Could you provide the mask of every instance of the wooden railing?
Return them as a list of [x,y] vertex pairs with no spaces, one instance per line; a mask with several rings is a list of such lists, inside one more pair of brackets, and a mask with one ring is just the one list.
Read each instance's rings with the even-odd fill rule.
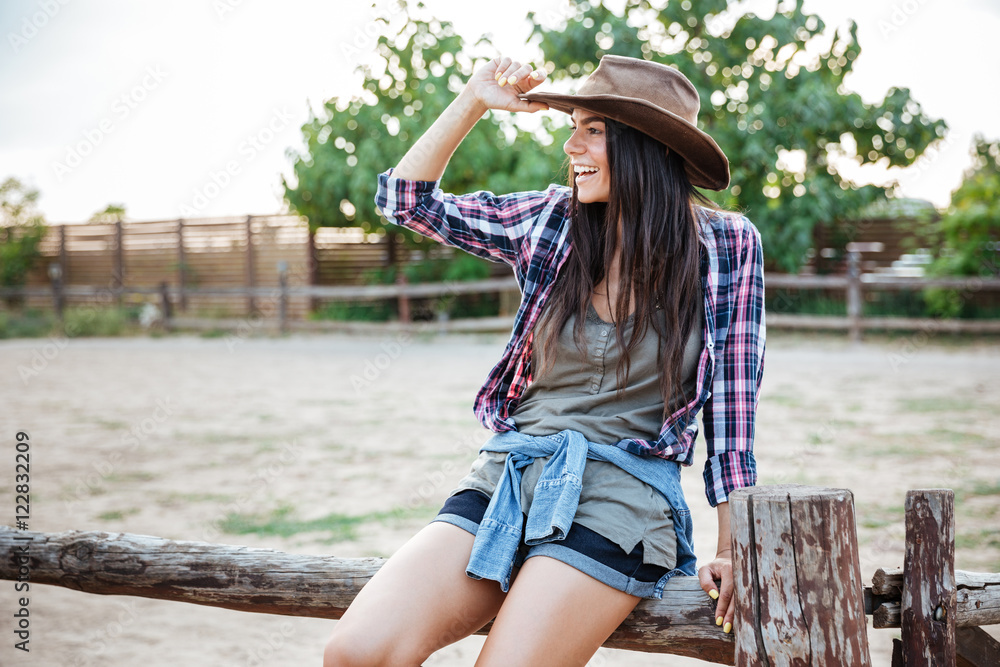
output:
[[[518,286],[513,277],[477,281],[410,284],[404,282],[388,285],[356,286],[289,286],[284,272],[279,272],[279,285],[271,287],[188,288],[162,283],[157,287],[115,287],[63,286],[58,276],[52,276],[52,287],[0,288],[0,297],[49,297],[57,314],[61,313],[68,299],[110,302],[127,295],[143,295],[157,299],[167,328],[232,328],[244,326],[249,318],[253,318],[256,328],[280,330],[320,330],[381,331],[409,324],[409,299],[466,294],[498,293],[509,296],[507,303],[517,304]],[[852,340],[860,340],[863,330],[904,330],[976,333],[1000,333],[1000,320],[971,320],[936,318],[872,317],[863,315],[864,294],[873,291],[914,290],[935,287],[957,290],[960,298],[983,291],[1000,291],[1000,277],[978,278],[909,278],[852,272],[845,275],[800,275],[769,273],[764,276],[766,289],[811,289],[842,290],[846,293],[847,316],[825,316],[784,313],[772,308],[766,315],[767,327],[848,331]],[[401,321],[385,324],[354,322],[317,321],[289,317],[289,303],[294,300],[352,301],[391,299],[397,300]],[[194,318],[175,314],[176,305],[193,296],[240,297],[255,305],[245,318]],[[414,327],[442,331],[509,331],[513,323],[513,307],[507,307],[499,317],[417,323]]]
[[[715,603],[702,590],[696,577],[674,577],[668,582],[662,600],[644,599],[603,645],[614,648],[683,655],[723,664],[870,665],[865,615],[874,615],[876,627],[901,627],[902,639],[895,642],[898,664],[908,666],[966,665],[995,667],[1000,645],[977,626],[1000,623],[1000,574],[963,573],[954,569],[954,516],[951,490],[910,491],[906,499],[906,556],[901,570],[880,568],[871,587],[864,588],[860,573],[853,499],[850,490],[784,485],[742,488],[730,496],[736,605],[735,635],[723,633],[713,622]],[[381,558],[343,559],[330,556],[293,555],[265,549],[181,541],[130,534],[74,531],[51,534],[0,527],[0,579],[27,581],[105,595],[127,595],[179,601],[244,611],[333,619],[339,619],[356,595],[384,562]],[[489,633],[489,623],[477,632]]]

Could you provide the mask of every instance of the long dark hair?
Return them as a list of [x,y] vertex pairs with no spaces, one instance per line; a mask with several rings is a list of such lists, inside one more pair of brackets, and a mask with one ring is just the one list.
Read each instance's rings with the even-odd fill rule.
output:
[[[571,315],[575,313],[574,339],[582,354],[584,348],[583,327],[594,286],[603,279],[615,256],[620,259],[614,322],[625,323],[631,308],[631,292],[635,294],[636,306],[630,341],[624,341],[623,326],[615,326],[617,345],[626,352],[620,357],[616,373],[619,400],[628,381],[631,351],[639,344],[651,323],[659,339],[660,392],[664,398],[663,419],[669,415],[668,397],[683,393],[681,370],[686,341],[696,323],[698,301],[702,296],[699,267],[701,247],[693,204],[714,205],[689,183],[682,158],[653,137],[606,117],[606,147],[610,177],[610,191],[608,203],[579,203],[571,165],[567,167],[572,188],[570,239],[573,247],[560,272],[547,306],[535,328],[545,342],[541,353],[543,369],[551,366],[556,339]],[[617,222],[623,220],[622,245],[617,248]],[[665,324],[652,314],[657,306],[665,309]],[[684,396],[685,406],[691,398]]]

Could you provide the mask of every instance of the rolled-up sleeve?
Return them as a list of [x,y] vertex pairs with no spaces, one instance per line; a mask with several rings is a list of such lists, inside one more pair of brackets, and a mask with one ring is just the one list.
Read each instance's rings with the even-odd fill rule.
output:
[[703,421],[707,447],[707,458],[704,474],[707,498],[713,507],[728,500],[728,496],[733,490],[756,484],[757,474],[753,449],[756,413],[763,370],[766,333],[764,307],[763,253],[759,232],[747,218],[739,218],[742,224],[740,247],[734,258],[738,268],[730,272],[728,285],[719,283],[719,291],[728,291],[729,325],[721,350],[717,349],[711,396],[704,406]]
[[375,201],[376,207],[389,223],[401,226],[446,245],[452,246],[491,261],[504,263],[516,267],[524,260],[527,254],[526,246],[533,224],[552,207],[557,200],[565,199],[564,186],[551,185],[546,191],[521,192],[499,196],[487,191],[480,191],[465,195],[454,195],[442,192],[438,182],[410,180],[394,177],[390,169],[379,175],[378,186]]

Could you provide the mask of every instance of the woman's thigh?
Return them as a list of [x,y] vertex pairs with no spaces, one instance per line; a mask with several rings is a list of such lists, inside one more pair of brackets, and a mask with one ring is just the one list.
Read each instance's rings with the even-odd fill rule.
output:
[[477,662],[477,667],[500,665],[544,665],[548,667],[585,665],[607,638],[632,611],[641,599],[613,588],[561,561],[545,556],[533,556],[526,559],[504,600]]
[[465,572],[475,537],[461,528],[445,522],[431,522],[392,555],[360,592],[340,620],[336,623],[325,653],[325,665],[418,665],[433,652],[478,630],[495,616],[505,596],[496,581],[471,579]]

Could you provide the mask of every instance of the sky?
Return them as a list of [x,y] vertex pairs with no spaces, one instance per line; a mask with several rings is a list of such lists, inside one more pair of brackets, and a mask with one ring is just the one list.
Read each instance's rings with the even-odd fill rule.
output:
[[[292,177],[291,151],[302,151],[300,126],[332,96],[348,97],[360,91],[358,64],[372,61],[376,16],[400,17],[388,0],[367,1],[333,0],[145,0],[1,0],[0,11],[0,181],[12,176],[40,191],[39,208],[50,224],[82,222],[111,203],[125,205],[130,221],[285,212],[281,176]],[[861,182],[898,178],[903,196],[927,199],[944,208],[970,162],[969,151],[975,133],[1000,139],[1000,51],[993,42],[1000,29],[1000,3],[994,0],[806,0],[805,10],[819,15],[830,29],[855,19],[862,52],[847,85],[870,103],[879,100],[890,87],[908,87],[929,116],[944,118],[951,129],[945,140],[917,165],[906,170],[872,169],[848,174]],[[531,29],[526,14],[534,10],[548,23],[565,14],[566,0],[507,0],[501,4],[472,3],[465,0],[424,0],[430,14],[452,22],[468,43],[489,32],[500,53],[525,61],[540,62],[541,52],[527,41]],[[738,4],[766,16],[773,12],[774,0],[751,0]],[[379,172],[393,165],[373,165]]]

